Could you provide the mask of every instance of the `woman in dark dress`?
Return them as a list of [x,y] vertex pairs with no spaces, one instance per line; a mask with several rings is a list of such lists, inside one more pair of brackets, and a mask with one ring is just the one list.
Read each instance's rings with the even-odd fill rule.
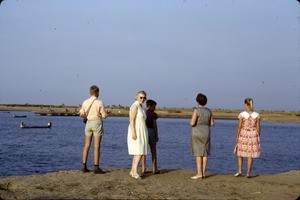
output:
[[194,179],[198,179],[200,178],[205,179],[206,168],[208,159],[208,157],[210,154],[210,127],[214,125],[214,119],[211,110],[203,106],[205,106],[207,102],[207,97],[201,93],[197,95],[196,100],[198,103],[198,107],[194,108],[192,116],[190,122],[190,126],[192,127],[191,144],[191,154],[196,157],[197,170],[197,174],[194,176],[190,178]]

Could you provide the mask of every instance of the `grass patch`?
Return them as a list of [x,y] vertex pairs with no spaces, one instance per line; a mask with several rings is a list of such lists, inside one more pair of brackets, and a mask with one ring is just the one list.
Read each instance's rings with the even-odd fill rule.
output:
[[54,191],[54,189],[46,186],[38,185],[34,187],[38,190],[43,190],[50,191],[50,192]]

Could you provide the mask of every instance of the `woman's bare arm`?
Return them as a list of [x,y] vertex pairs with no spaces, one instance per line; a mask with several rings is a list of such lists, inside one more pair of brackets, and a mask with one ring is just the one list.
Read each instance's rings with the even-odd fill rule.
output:
[[137,136],[136,137],[135,123],[135,119],[137,114],[137,110],[138,110],[137,106],[132,106],[130,109],[129,117],[130,119],[130,126],[132,133],[132,139],[136,140]]

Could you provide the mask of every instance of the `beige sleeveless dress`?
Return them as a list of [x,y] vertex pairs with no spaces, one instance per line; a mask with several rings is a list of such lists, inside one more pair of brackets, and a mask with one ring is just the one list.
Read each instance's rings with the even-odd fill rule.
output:
[[131,155],[147,155],[148,151],[148,132],[145,121],[146,121],[146,114],[144,110],[139,104],[137,101],[131,105],[130,110],[133,106],[137,106],[138,108],[137,115],[135,119],[135,126],[137,137],[136,141],[132,139],[132,132],[130,126],[129,124],[128,131],[127,141],[128,147],[128,153]]

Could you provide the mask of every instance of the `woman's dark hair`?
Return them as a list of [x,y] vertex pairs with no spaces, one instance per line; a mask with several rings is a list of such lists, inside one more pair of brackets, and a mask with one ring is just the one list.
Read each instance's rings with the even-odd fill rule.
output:
[[199,104],[203,106],[206,105],[207,101],[207,97],[203,94],[199,93],[196,98],[196,100],[198,103]]

